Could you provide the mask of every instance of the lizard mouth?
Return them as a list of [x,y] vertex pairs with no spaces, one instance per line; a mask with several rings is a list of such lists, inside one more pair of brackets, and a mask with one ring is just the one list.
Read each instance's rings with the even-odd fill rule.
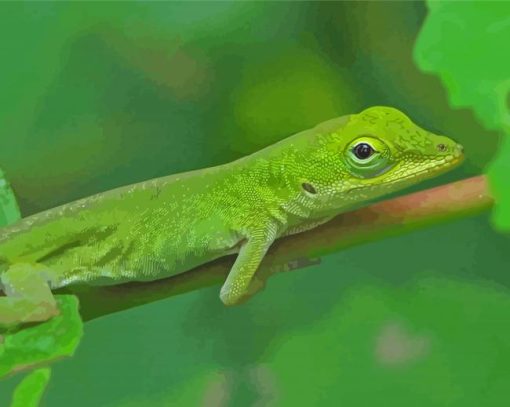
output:
[[459,165],[463,162],[464,157],[461,155],[457,156],[451,156],[438,161],[434,161],[425,168],[421,170],[396,180],[388,181],[387,184],[397,183],[405,181],[409,179],[417,179],[422,180],[436,176],[451,170]]
[[448,156],[440,160],[430,162],[426,167],[419,171],[411,173],[400,178],[376,184],[355,187],[348,190],[347,194],[358,190],[369,191],[382,188],[385,189],[393,185],[399,185],[406,186],[407,182],[405,181],[413,180],[412,185],[420,181],[428,179],[444,173],[456,167],[462,163],[465,157],[461,154],[456,156]]

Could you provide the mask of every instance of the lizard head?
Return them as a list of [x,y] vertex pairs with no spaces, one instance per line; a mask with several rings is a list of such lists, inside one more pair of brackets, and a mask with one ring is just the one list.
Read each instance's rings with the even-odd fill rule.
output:
[[314,129],[316,146],[315,152],[309,162],[310,180],[301,184],[309,199],[316,199],[318,209],[333,209],[354,204],[384,195],[436,176],[453,168],[463,161],[463,147],[448,137],[434,134],[421,128],[412,122],[405,114],[394,108],[376,106],[369,108],[357,114],[323,123]]

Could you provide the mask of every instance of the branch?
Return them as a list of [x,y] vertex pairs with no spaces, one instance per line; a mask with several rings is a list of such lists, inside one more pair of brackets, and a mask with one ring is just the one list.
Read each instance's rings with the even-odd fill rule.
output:
[[[424,227],[476,214],[491,208],[494,199],[490,196],[485,176],[478,176],[378,203],[352,212],[340,215],[329,222],[309,231],[283,238],[275,242],[266,256],[257,275],[259,279],[264,281],[277,270],[299,268],[313,263],[309,259],[332,253],[348,247],[380,239],[385,237],[403,234]],[[179,275],[153,282],[139,283],[131,283],[106,287],[90,287],[78,286],[59,291],[79,295],[83,320],[89,320],[101,316],[223,282],[235,259],[234,255],[221,258]]]

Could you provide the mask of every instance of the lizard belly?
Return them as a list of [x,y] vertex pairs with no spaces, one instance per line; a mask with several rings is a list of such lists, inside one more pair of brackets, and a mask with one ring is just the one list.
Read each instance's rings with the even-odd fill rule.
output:
[[46,260],[42,263],[54,270],[59,277],[51,287],[56,288],[76,284],[113,285],[131,281],[152,281],[176,275],[220,257],[238,252],[240,239],[235,233],[218,231],[201,239],[191,239],[193,244],[182,239],[189,239],[189,235],[178,239],[158,238],[145,238],[141,241],[127,241],[121,238],[113,239],[85,247],[72,248],[55,258]]

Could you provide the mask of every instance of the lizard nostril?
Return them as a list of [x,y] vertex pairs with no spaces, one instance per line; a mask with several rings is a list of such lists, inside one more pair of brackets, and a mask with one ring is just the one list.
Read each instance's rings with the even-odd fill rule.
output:
[[445,144],[441,143],[437,145],[437,150],[441,152],[445,152],[447,150],[447,146]]

